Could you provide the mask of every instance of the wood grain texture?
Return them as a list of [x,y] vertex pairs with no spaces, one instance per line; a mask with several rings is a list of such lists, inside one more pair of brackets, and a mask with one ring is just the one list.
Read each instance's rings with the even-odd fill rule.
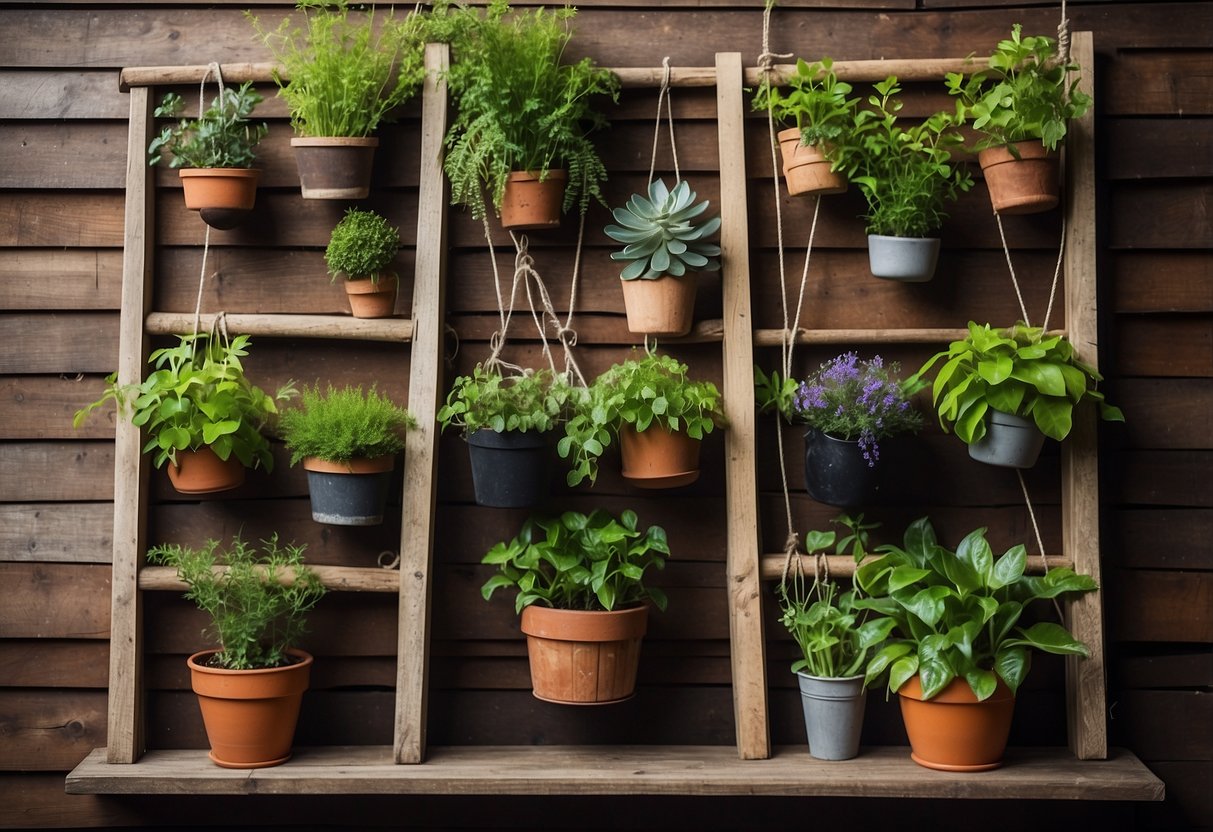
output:
[[96,640],[6,639],[0,642],[0,687],[26,688],[105,689],[108,683],[108,642]]
[[[1197,314],[1124,316],[1118,319],[1114,335],[1118,374],[1122,376],[1208,378],[1213,376],[1213,314]],[[1175,350],[1173,344],[1184,344],[1183,350]]]
[[51,250],[29,249],[0,249],[0,310],[115,310],[119,307],[121,276],[121,251],[114,249],[77,249]]
[[98,375],[62,375],[57,376],[39,375],[0,376],[0,439],[112,439],[115,410],[111,402],[95,411],[77,429],[72,425],[74,413],[88,403],[99,398],[105,389],[104,379]]
[[122,247],[123,203],[121,194],[114,192],[52,192],[0,190],[0,246],[53,247],[109,247],[118,248]]
[[[118,317],[113,312],[43,312],[0,313],[0,374],[52,373],[110,373],[117,364]],[[38,350],[30,349],[30,344],[39,344]]]
[[114,463],[113,442],[91,440],[74,442],[0,442],[0,502],[44,502],[110,500],[113,494],[112,467]]
[[1213,236],[1213,184],[1199,179],[1173,183],[1141,182],[1119,182],[1112,189],[1108,213],[1110,217],[1109,245],[1116,249],[1206,249]]
[[1104,82],[1108,93],[1100,99],[1104,110],[1111,115],[1173,115],[1196,116],[1213,114],[1213,82],[1208,73],[1210,55],[1207,42],[1202,48],[1186,51],[1145,50],[1120,52],[1109,64]]
[[1213,549],[1206,544],[1213,539],[1213,510],[1205,509],[1131,508],[1119,508],[1111,512],[1111,522],[1114,560],[1119,566],[1148,569],[1190,569],[1213,570]]
[[107,70],[91,71],[57,67],[41,70],[10,69],[6,67],[0,70],[0,119],[26,119],[30,120],[53,119],[76,120],[111,119],[126,119],[129,113],[129,100],[119,91],[116,81],[116,73]]
[[1108,617],[1116,639],[1127,642],[1175,642],[1206,644],[1213,642],[1213,572],[1170,572],[1143,570],[1119,572],[1109,603]]
[[1133,252],[1123,251],[1111,255],[1113,280],[1112,311],[1125,313],[1154,312],[1213,312],[1213,262],[1204,252],[1175,252],[1163,251]]
[[1116,433],[1122,436],[1127,447],[1138,449],[1156,449],[1167,450],[1204,448],[1213,434],[1213,379],[1134,379],[1120,379],[1116,384],[1116,398],[1128,407],[1125,425],[1116,427]]
[[104,691],[62,690],[21,690],[0,688],[0,732],[6,740],[0,744],[0,771],[62,771],[76,765],[105,740],[105,695]]
[[109,610],[109,566],[53,563],[0,563],[0,570],[6,589],[6,603],[0,610],[0,638],[39,638],[106,639],[110,634]]
[[[412,337],[413,321],[395,318],[357,319],[350,316],[293,315],[285,314],[224,314],[223,319],[229,332],[268,337],[359,340],[401,343],[409,341]],[[152,313],[148,317],[146,324],[148,334],[161,335],[193,331],[194,315],[178,313]],[[200,317],[199,329],[210,330],[219,318],[218,314],[205,314]]]
[[[1116,118],[1107,120],[1104,128],[1107,134],[1107,145],[1111,150],[1107,164],[1107,177],[1114,180],[1166,179],[1213,176],[1213,159],[1210,154],[1192,151],[1213,144],[1213,120],[1206,118],[1168,118],[1164,119]],[[1148,155],[1141,150],[1148,147],[1150,151]]]
[[22,503],[0,504],[0,561],[91,563],[110,563],[112,556],[112,531],[113,513],[110,503]]

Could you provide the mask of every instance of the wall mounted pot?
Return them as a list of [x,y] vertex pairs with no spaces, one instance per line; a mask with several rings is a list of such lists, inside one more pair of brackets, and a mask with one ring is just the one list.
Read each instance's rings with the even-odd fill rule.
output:
[[622,463],[622,476],[634,487],[652,489],[678,487],[694,483],[699,477],[699,458],[701,442],[681,432],[672,432],[653,422],[647,430],[638,433],[631,425],[625,425],[620,431],[620,443]]
[[308,688],[313,657],[300,650],[287,650],[296,662],[284,667],[248,670],[236,670],[208,667],[205,662],[218,651],[209,649],[190,656],[187,662],[191,675],[192,688],[197,695],[211,750],[209,755],[213,762],[224,768],[247,769],[275,766],[288,761],[304,690]]
[[569,611],[531,605],[522,610],[521,629],[526,634],[534,697],[547,701],[566,704],[591,705],[622,701],[634,695],[641,640],[647,628],[647,605],[612,611]]
[[1018,156],[1006,147],[995,147],[980,151],[978,157],[995,212],[1006,215],[1029,214],[1051,210],[1058,205],[1058,154],[1045,148],[1040,140],[1014,143]]
[[802,672],[797,673],[810,755],[821,760],[844,760],[854,758],[858,753],[866,702],[866,692],[863,675],[837,678],[812,676]]
[[537,172],[516,171],[509,174],[506,182],[500,214],[503,227],[508,230],[535,230],[552,229],[559,226],[568,171],[552,168],[542,180]]
[[923,700],[920,679],[915,675],[898,690],[903,720],[911,747],[911,757],[918,765],[943,771],[972,772],[991,770],[1001,766],[1011,726],[1015,699],[1009,688],[999,679],[994,693],[986,700],[979,702],[966,681],[958,677],[930,700]]
[[1037,427],[1034,420],[989,409],[985,436],[969,445],[969,456],[975,460],[1000,467],[1029,468],[1034,467],[1046,437]]
[[472,472],[475,500],[478,505],[503,508],[518,508],[536,506],[548,496],[552,463],[549,433],[507,431],[499,433],[489,429],[482,429],[467,435]]
[[362,199],[369,195],[374,152],[380,141],[374,137],[292,137],[291,144],[294,149],[301,185],[302,197],[306,199]]
[[195,451],[186,450],[178,451],[176,464],[170,463],[166,466],[170,482],[178,492],[188,494],[200,494],[220,492],[237,488],[245,482],[245,467],[235,455],[231,454],[226,461],[220,459],[209,446],[204,446]]
[[655,279],[641,278],[621,281],[629,332],[638,334],[680,336],[689,333],[693,325],[693,314],[698,282],[697,274],[689,273],[680,277],[666,275]]
[[236,228],[254,207],[260,171],[255,169],[216,168],[212,169],[180,169],[179,174],[187,209],[199,211],[204,223],[221,230]]
[[815,145],[805,145],[801,143],[801,132],[799,128],[791,128],[778,132],[777,137],[782,157],[782,167],[788,192],[790,196],[807,195],[825,195],[845,193],[849,184],[842,174],[831,171],[831,163],[824,154],[822,149]]
[[383,520],[383,514],[390,478],[395,462],[394,456],[389,455],[370,459],[355,458],[347,462],[332,462],[314,457],[306,457],[302,464],[307,472],[313,519],[317,522],[333,525],[356,526],[379,525]]
[[395,276],[382,275],[376,280],[369,278],[342,281],[348,297],[353,317],[367,319],[391,317],[394,313],[399,279]]
[[858,507],[874,503],[879,495],[882,483],[882,464],[872,468],[865,459],[857,441],[837,439],[811,427],[805,434],[805,483],[809,496],[818,502],[840,507]]
[[868,246],[871,273],[877,277],[904,282],[926,282],[931,280],[935,270],[940,248],[940,238],[915,238],[878,235],[868,235]]

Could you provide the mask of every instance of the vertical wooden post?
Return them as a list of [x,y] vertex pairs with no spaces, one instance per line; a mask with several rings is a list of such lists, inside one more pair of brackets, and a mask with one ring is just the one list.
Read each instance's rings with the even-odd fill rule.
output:
[[726,472],[727,548],[726,562],[731,644],[734,708],[739,758],[766,759],[770,751],[759,560],[758,515],[756,482],[753,350],[744,133],[743,73],[740,53],[716,53],[716,69],[722,228],[723,302],[724,329],[723,354],[724,408],[731,424],[725,434]]
[[446,44],[426,45],[426,79],[423,93],[421,162],[413,308],[414,324],[408,406],[420,426],[408,433],[405,450],[398,628],[397,693],[394,736],[394,756],[396,763],[420,763],[424,759],[428,680],[429,615],[433,550],[433,519],[435,510],[438,427],[435,418],[441,394],[443,335],[445,317],[443,273],[446,243],[446,181],[443,169],[443,140],[447,127],[447,100],[445,83],[441,76],[447,70],[449,55]]
[[[1078,356],[1085,362],[1098,367],[1098,343],[1094,147],[1094,112],[1069,123],[1065,161],[1067,177],[1065,279],[1066,328]],[[1076,572],[1089,574],[1100,582],[1098,443],[1095,408],[1085,405],[1076,409],[1071,434],[1061,446],[1063,551],[1073,559]],[[1105,759],[1107,754],[1105,667],[1101,600],[1091,593],[1068,602],[1069,622],[1073,634],[1088,645],[1091,655],[1086,659],[1069,658],[1066,664],[1069,743],[1078,759]],[[1093,93],[1094,52],[1091,32],[1078,32],[1072,37],[1072,56],[1081,67],[1081,90]]]
[[[144,751],[142,668],[142,608],[137,579],[145,544],[148,467],[141,451],[141,431],[120,413],[115,424],[114,501],[107,761],[111,763],[135,763]],[[141,380],[147,344],[144,325],[150,302],[154,237],[154,185],[145,156],[153,128],[151,94],[148,87],[131,89],[126,182],[124,246],[120,320],[118,384],[137,385]]]

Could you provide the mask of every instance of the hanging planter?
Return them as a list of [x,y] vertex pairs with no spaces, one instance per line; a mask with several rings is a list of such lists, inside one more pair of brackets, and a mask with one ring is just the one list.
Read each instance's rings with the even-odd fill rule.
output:
[[325,259],[333,281],[341,275],[353,316],[357,318],[376,318],[391,317],[394,312],[398,280],[388,269],[397,254],[401,241],[398,229],[392,227],[385,218],[373,211],[366,211],[350,208],[334,228],[325,252]]
[[917,238],[869,234],[868,247],[871,273],[876,277],[910,283],[927,282],[931,280],[935,271],[941,242],[939,238]]
[[254,207],[260,171],[255,169],[215,168],[211,169],[183,169],[179,171],[186,208],[199,211],[204,222],[217,229],[226,230],[237,227]]
[[701,441],[679,432],[673,432],[659,425],[651,425],[647,430],[639,432],[628,424],[620,429],[620,442],[623,478],[635,487],[650,489],[681,487],[695,482],[699,477],[699,460]]
[[1058,205],[1058,154],[1045,148],[1041,141],[1014,142],[1014,152],[1007,147],[991,147],[979,152],[978,156],[994,211],[1006,215],[1020,215],[1044,212],[1052,209]]
[[1001,767],[1013,717],[1015,697],[1003,681],[999,678],[995,692],[985,700],[979,701],[967,682],[961,678],[956,678],[929,700],[923,698],[920,676],[914,675],[898,691],[902,716],[911,748],[911,758],[920,765],[941,771],[974,772],[992,770]]
[[870,505],[877,501],[880,492],[883,468],[871,467],[857,440],[840,440],[814,428],[805,433],[805,460],[804,467],[806,488],[810,497],[818,502],[840,507],[856,507]]
[[799,671],[797,675],[810,755],[821,760],[845,760],[854,758],[858,753],[866,703],[866,692],[863,675],[838,678],[813,676]]
[[697,278],[694,274],[681,277],[664,276],[631,280],[621,280],[628,329],[630,333],[660,336],[684,336],[693,328],[695,299],[697,292]]
[[220,459],[209,446],[204,446],[195,451],[187,450],[177,451],[175,462],[170,462],[167,468],[167,472],[174,489],[180,493],[193,494],[215,493],[235,489],[245,482],[245,467],[233,453],[226,461]]
[[502,226],[507,230],[541,230],[555,228],[560,225],[561,212],[567,180],[567,171],[560,169],[547,170],[546,175],[533,172],[516,171],[509,173],[505,185],[500,212]]
[[333,462],[309,456],[303,460],[303,466],[307,473],[313,520],[320,523],[348,526],[368,526],[382,524],[385,502],[395,461],[392,455],[368,459],[354,458],[344,462]]
[[801,144],[801,131],[797,128],[791,128],[777,133],[782,159],[782,167],[789,196],[833,195],[846,192],[848,185],[846,178],[840,173],[832,171],[832,162],[827,157],[828,147]]
[[646,633],[648,606],[642,606],[612,611],[590,611],[564,610],[532,605],[522,610],[521,631],[526,634],[528,654],[534,696],[541,700],[565,704],[594,705],[624,701],[634,695],[642,637]]
[[989,419],[984,436],[969,444],[969,456],[973,459],[990,465],[1023,469],[1033,467],[1043,446],[1045,438],[1032,419],[1018,416],[991,409],[988,413]]
[[362,199],[369,196],[375,149],[380,142],[376,137],[293,137],[291,141],[300,179],[302,198],[309,199],[342,200]]
[[540,504],[548,496],[552,458],[551,442],[546,433],[507,431],[499,432],[483,428],[467,435],[475,499],[478,505],[503,508],[523,508]]

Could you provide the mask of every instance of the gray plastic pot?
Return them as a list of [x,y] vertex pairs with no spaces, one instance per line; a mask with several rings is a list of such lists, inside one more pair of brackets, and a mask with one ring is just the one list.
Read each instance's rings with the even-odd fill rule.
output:
[[499,433],[483,428],[467,436],[472,471],[475,500],[478,505],[505,508],[523,508],[540,504],[548,496],[551,465],[551,453],[549,433],[507,431]]
[[935,270],[940,248],[940,238],[915,238],[875,235],[868,235],[870,269],[873,275],[877,277],[905,282],[926,282],[931,280]]
[[384,506],[394,465],[394,457],[389,455],[372,459],[355,459],[348,462],[332,462],[312,457],[305,458],[303,464],[307,472],[313,519],[317,522],[333,525],[358,526],[378,525],[383,522]]
[[865,711],[866,693],[863,675],[839,678],[817,677],[797,672],[810,755],[821,760],[845,760],[857,757]]
[[1003,467],[1028,468],[1034,467],[1045,438],[1032,420],[990,409],[985,436],[969,445],[969,454],[971,458],[987,464]]

